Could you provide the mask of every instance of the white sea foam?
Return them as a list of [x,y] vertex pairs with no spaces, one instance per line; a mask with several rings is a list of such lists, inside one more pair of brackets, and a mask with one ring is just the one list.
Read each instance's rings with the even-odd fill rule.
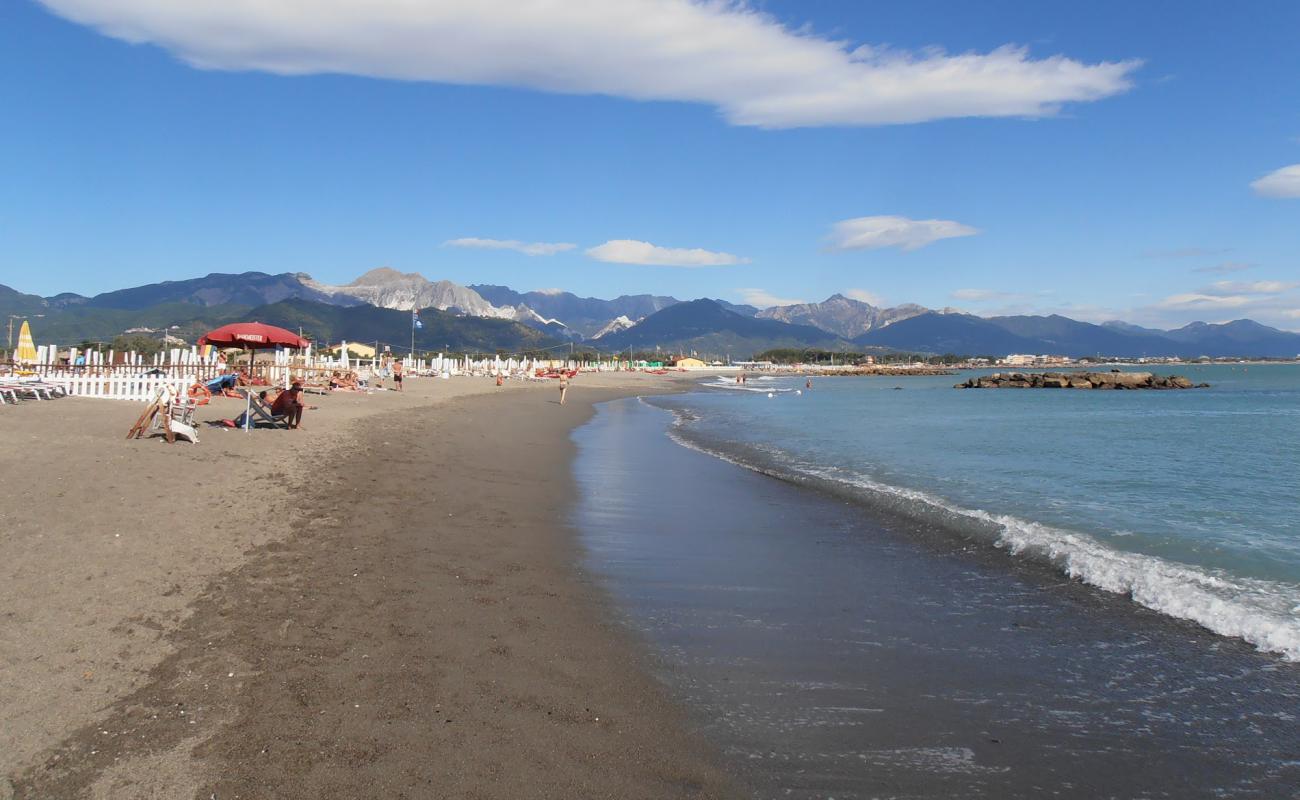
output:
[[716,380],[699,383],[702,387],[710,389],[718,389],[766,394],[777,393],[785,393],[794,391],[790,388],[780,388],[767,386],[755,387],[736,383],[734,377],[719,376]]
[[1300,662],[1300,586],[1234,576],[1143,554],[1118,550],[1089,535],[989,511],[964,508],[925,492],[881,483],[863,475],[806,463],[768,447],[763,455],[774,460],[769,466],[748,462],[742,457],[704,446],[684,435],[681,429],[688,419],[679,415],[669,434],[673,440],[683,446],[778,479],[801,481],[811,478],[866,492],[888,500],[901,512],[932,516],[937,513],[956,526],[977,528],[989,533],[989,543],[1016,556],[1048,562],[1068,576],[1105,591],[1126,595],[1142,606],[1173,617],[1190,620],[1219,635],[1242,638],[1259,649],[1281,655],[1287,661]]

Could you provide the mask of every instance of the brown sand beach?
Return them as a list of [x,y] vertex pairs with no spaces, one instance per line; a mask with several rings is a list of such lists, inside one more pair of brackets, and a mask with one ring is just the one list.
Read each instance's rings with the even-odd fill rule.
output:
[[[718,797],[737,791],[642,664],[643,651],[608,615],[600,590],[581,572],[566,515],[572,500],[569,434],[601,399],[672,389],[672,377],[613,374],[580,376],[562,407],[552,384],[494,386],[490,379],[408,380],[407,392],[316,397],[300,431],[200,429],[201,445],[122,439],[140,407],[115,401],[69,398],[0,409],[0,485],[4,485],[0,554],[0,798],[641,797]],[[235,417],[238,401],[217,399],[199,418]]]

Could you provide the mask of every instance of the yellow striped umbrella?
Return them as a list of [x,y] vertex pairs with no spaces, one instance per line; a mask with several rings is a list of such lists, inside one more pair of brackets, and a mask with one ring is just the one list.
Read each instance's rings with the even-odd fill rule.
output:
[[29,322],[24,320],[21,327],[17,350],[15,351],[14,358],[18,363],[31,364],[35,362],[37,358],[37,352],[32,335]]

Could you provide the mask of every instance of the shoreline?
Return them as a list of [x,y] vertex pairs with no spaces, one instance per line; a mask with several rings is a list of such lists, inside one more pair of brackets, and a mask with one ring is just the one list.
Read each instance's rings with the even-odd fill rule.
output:
[[[273,518],[261,535],[202,582],[194,576],[171,596],[189,600],[171,622],[96,619],[80,621],[110,631],[96,661],[112,671],[113,650],[144,626],[153,632],[155,663],[105,690],[103,703],[62,703],[59,727],[11,732],[27,759],[6,765],[18,797],[235,796],[421,796],[421,791],[503,797],[547,792],[570,796],[716,797],[736,790],[646,667],[642,647],[614,621],[602,589],[583,574],[567,512],[573,501],[570,434],[601,400],[674,390],[676,383],[624,375],[583,375],[560,410],[548,386],[477,387],[495,396],[426,401],[394,395],[390,410],[356,416],[343,432],[325,433],[324,413],[285,461],[302,460],[302,481],[291,478],[292,464],[271,467],[285,491],[253,496],[248,505]],[[223,485],[221,511],[234,527],[257,519],[238,511],[239,485]],[[164,459],[225,460],[208,452],[126,443],[158,450]],[[257,431],[252,445],[275,449],[294,435]],[[31,728],[36,720],[24,714],[16,727]]]
[[1173,619],[992,548],[971,547],[921,525],[828,492],[822,487],[765,473],[665,436],[674,414],[653,401],[609,403],[579,437],[578,478],[589,501],[579,512],[593,567],[602,573],[632,626],[667,658],[662,674],[730,760],[731,769],[766,796],[806,797],[874,795],[1032,797],[1054,786],[1062,796],[1208,796],[1229,786],[1241,797],[1270,797],[1294,778],[1294,729],[1274,712],[1297,701],[1291,664],[1185,621]]

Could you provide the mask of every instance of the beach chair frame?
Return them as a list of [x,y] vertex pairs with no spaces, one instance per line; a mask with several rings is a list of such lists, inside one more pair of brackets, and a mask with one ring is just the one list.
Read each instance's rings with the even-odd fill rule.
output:
[[267,423],[273,428],[290,429],[289,423],[284,415],[276,415],[272,414],[269,407],[254,393],[245,390],[248,401],[248,409],[250,413],[249,422],[250,427],[256,427],[259,421]]

